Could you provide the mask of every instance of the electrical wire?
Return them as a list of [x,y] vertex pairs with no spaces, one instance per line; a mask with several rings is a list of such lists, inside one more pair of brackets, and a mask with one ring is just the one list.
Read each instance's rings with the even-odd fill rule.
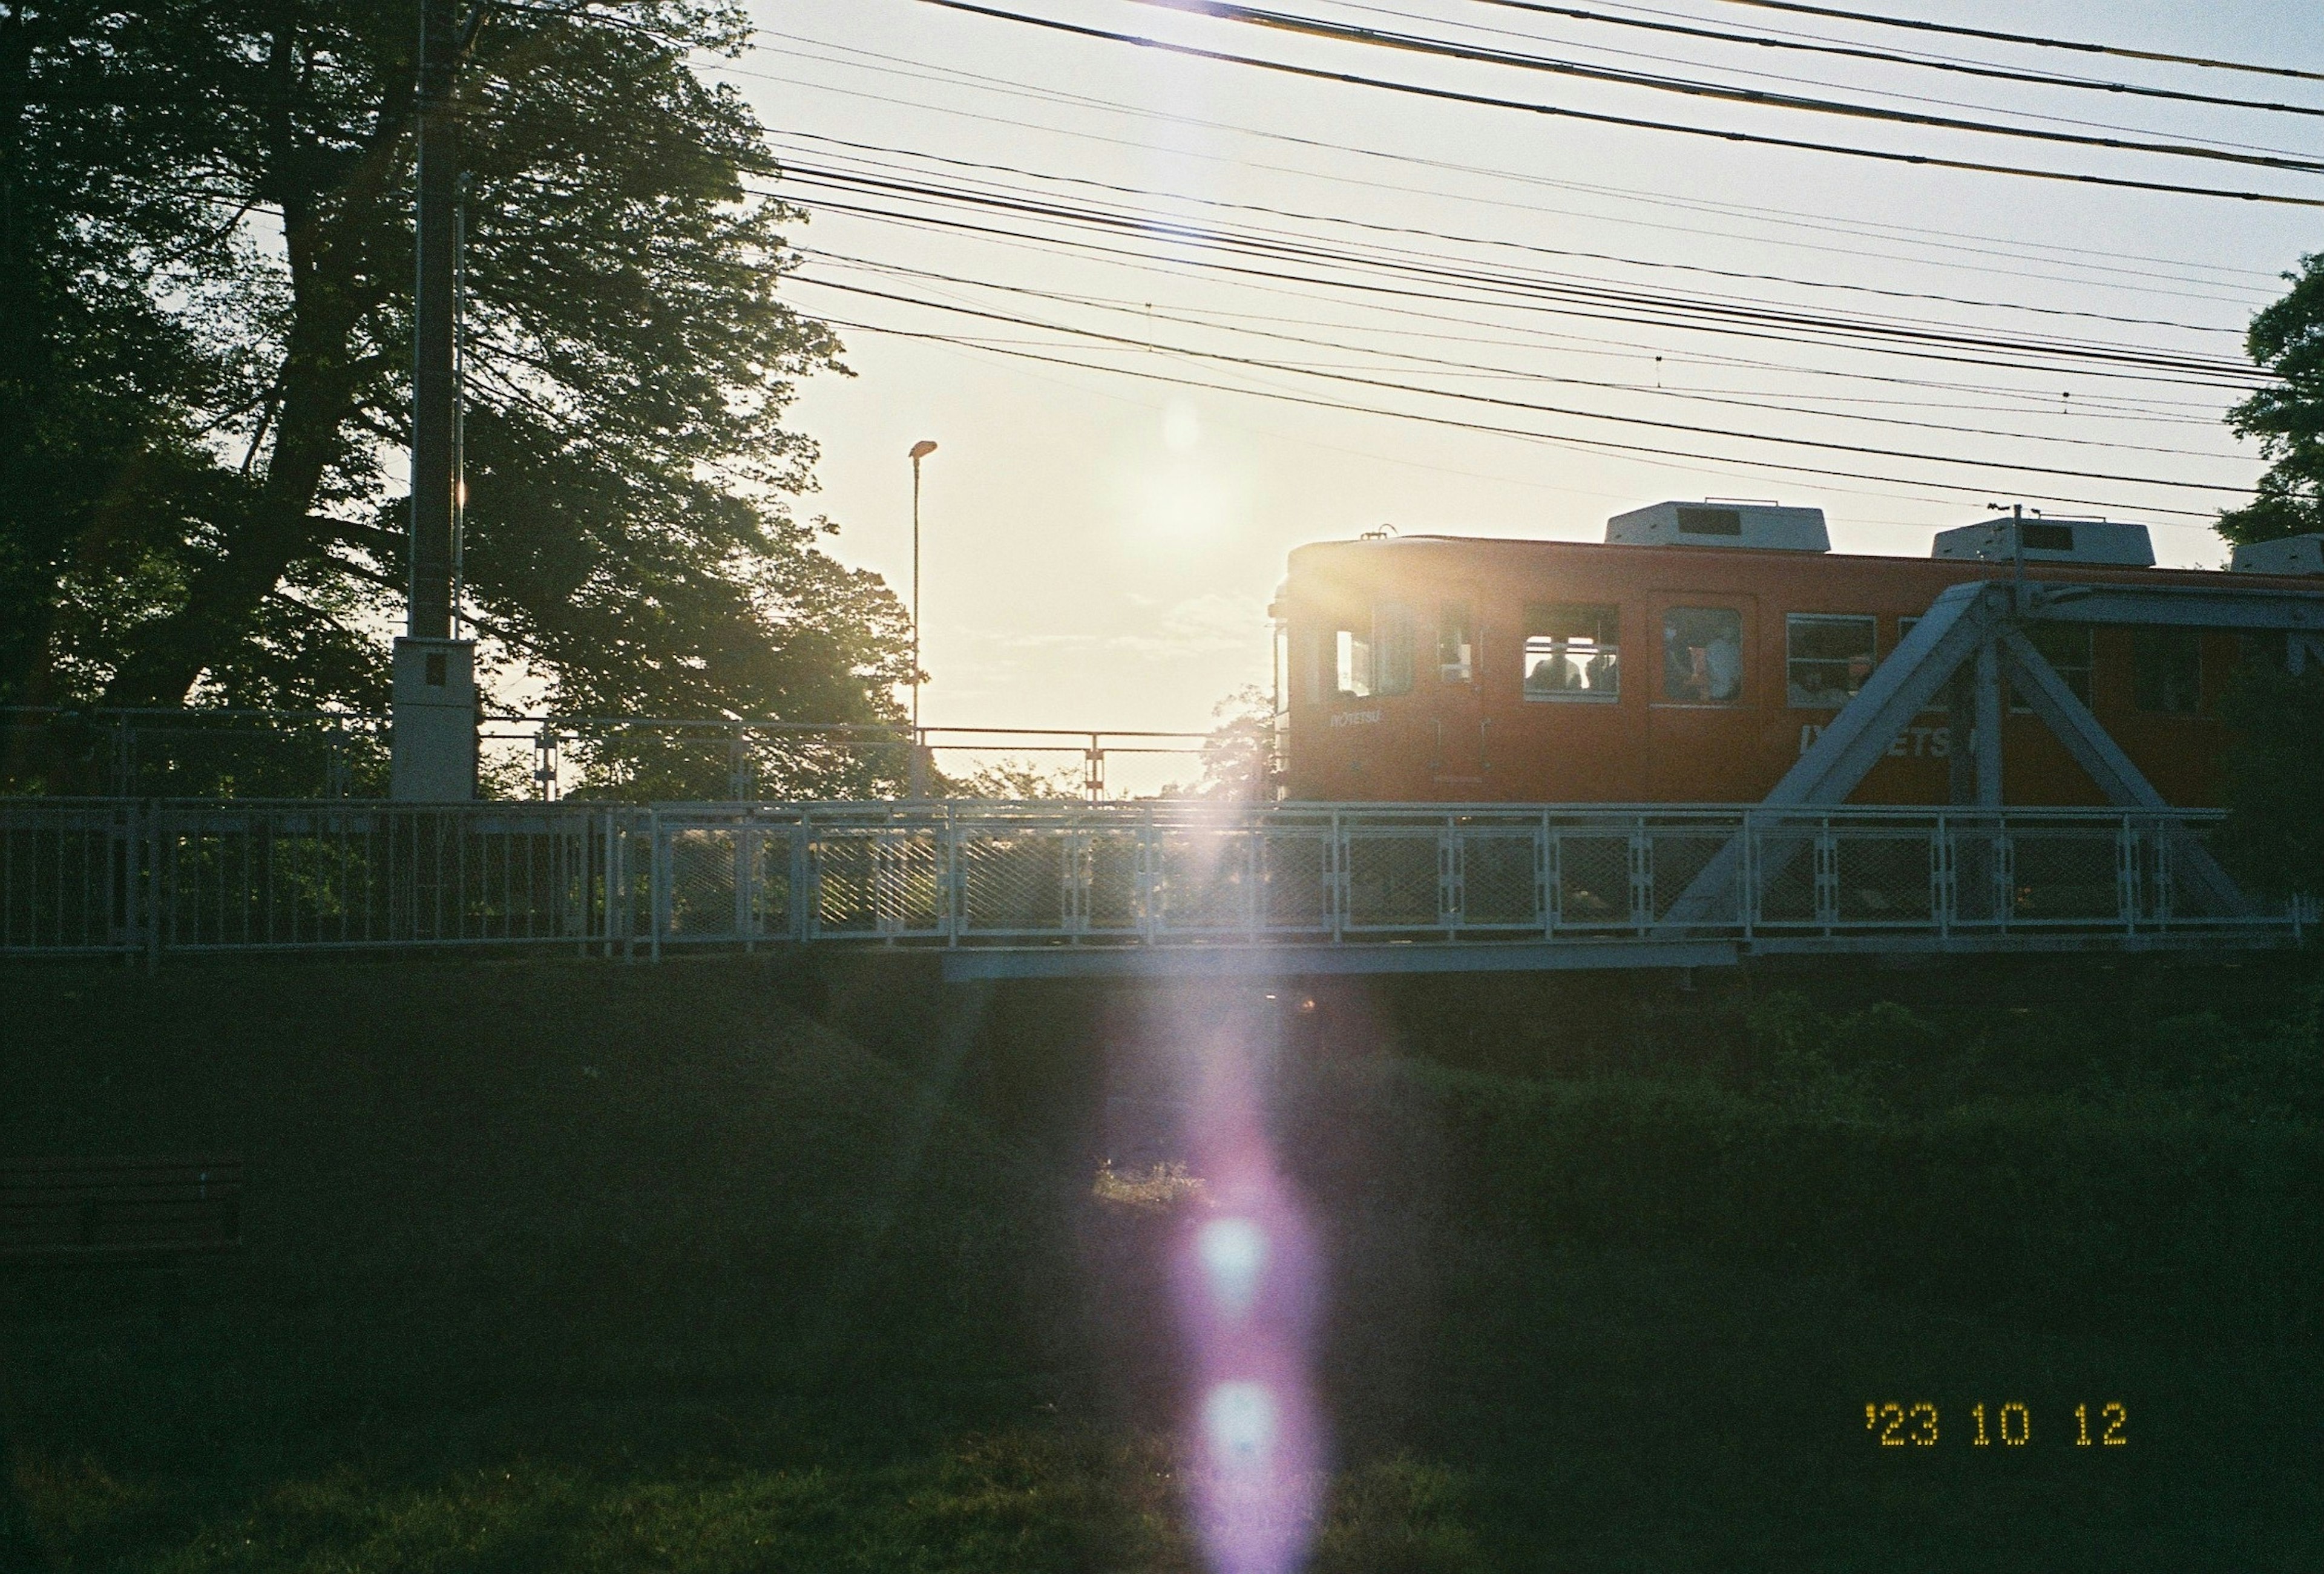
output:
[[[1498,306],[1586,320],[1638,324],[1632,313],[1545,305],[1518,299],[1480,300],[1476,297],[1355,280],[1321,278],[1192,254],[1179,259],[1180,264],[1229,276],[1303,283],[1397,299]],[[1876,345],[1760,330],[1732,325],[1664,321],[1650,325],[1698,329],[1744,339],[1888,354],[1982,369],[2064,374],[2068,368],[1893,344]],[[832,198],[795,197],[789,198],[816,210],[1011,241],[1028,238],[1019,232],[936,215],[904,213]],[[2080,376],[2243,390],[2257,385],[2254,382],[2228,382],[2098,364],[2071,368]],[[1068,236],[1043,236],[1041,243],[1095,256],[1153,262],[1153,255]],[[1884,381],[1911,384],[1911,379],[1880,378]]]
[[2310,174],[2324,173],[2324,163],[2307,158],[2240,152],[2197,143],[2137,141],[2020,126],[1729,86],[1722,83],[1652,74],[1329,21],[1218,0],[1123,0],[1130,4],[1236,23],[1299,37],[1360,45],[1437,59],[1494,65],[1591,81],[1749,106],[2066,145],[2211,161]]
[[1473,0],[1478,4],[1510,10],[1698,39],[1884,63],[1898,64],[1996,80],[2303,116],[2324,116],[2324,107],[2242,98],[2116,81],[2100,80],[1953,60],[1935,59],[1824,40],[1812,41],[1765,34],[1738,33],[1714,28],[1615,15],[1533,0]]
[[[1717,268],[1700,264],[1542,245],[1496,237],[1454,234],[1411,226],[1378,224],[1342,215],[1315,214],[1268,205],[1189,196],[1150,188],[1040,171],[1010,164],[964,159],[798,131],[772,132],[774,141],[802,140],[859,152],[883,153],[935,164],[1089,188],[1118,195],[1195,203],[1203,207],[1461,244],[1514,250],[1531,255],[1609,262],[1627,267],[1690,273],[1738,281],[1775,283],[1807,289],[2104,322],[2124,326],[2159,327],[2190,332],[2242,336],[2242,328],[2162,318],[2132,317],[2017,302],[1966,298],[1929,291],[1902,290],[1854,283]],[[870,160],[874,168],[901,169]]]
[[[1804,410],[1759,398],[1730,397],[1721,391],[1665,387],[1545,373],[1388,348],[1372,352],[1399,362],[1443,369],[1460,376],[1590,389],[1829,419],[1836,419],[1923,430],[2234,463],[2245,461],[2247,456],[2090,438],[2034,434],[1843,410]],[[1315,347],[1352,352],[1358,348],[1344,342],[1283,332],[1279,327],[1231,327],[1136,303],[964,277],[817,250],[809,261],[835,261],[844,266],[880,274],[995,291],[1196,327]],[[812,283],[816,275],[804,270],[796,277]],[[1328,369],[1346,369],[1335,364],[1321,364]]]
[[[1829,479],[1867,481],[1893,487],[1898,484],[1926,486],[1965,498],[1990,496],[1989,487],[1965,488],[1941,482],[1924,482],[1886,474],[1822,467],[1549,434],[1532,429],[1287,393],[1255,393],[1249,389],[1141,368],[1082,362],[1019,349],[991,348],[989,353],[1060,366],[1310,407],[1379,417],[1496,436],[1513,437],[1567,449],[1645,456],[1666,465],[1671,460],[1697,460],[1714,465]],[[884,325],[825,317],[822,321],[835,328],[984,349],[978,342],[956,336],[898,328]],[[2041,499],[2080,506],[2121,507],[2126,511],[2191,520],[2215,519],[2214,512],[2147,505],[2111,504],[2061,494]]]
[[[829,53],[799,53],[799,58],[879,74],[884,82],[899,74],[936,84],[1269,142],[1315,151],[1526,186],[1611,198],[1628,206],[1646,205],[1785,228],[1877,240],[1909,239],[1921,253],[1934,251],[2019,261],[2055,260],[2055,264],[2082,272],[2242,288],[2219,280],[2122,267],[2124,262],[2144,262],[2175,269],[2274,281],[2277,272],[2108,249],[2099,250],[2017,236],[2003,238],[1825,215],[1779,213],[1762,207],[1606,187],[1525,172],[1380,150],[1121,103],[763,28],[765,35]],[[1730,231],[1711,231],[1525,204],[1253,161],[902,98],[889,88],[874,95],[713,61],[706,69],[968,119],[1239,167],[1259,168],[1365,188],[1695,235],[1731,237]],[[1937,267],[2053,278],[1994,267],[1990,262],[1967,264],[1787,241],[1792,245]],[[2076,285],[2162,293],[2152,287],[2077,279]],[[753,52],[773,52],[768,45],[753,43]],[[2227,299],[2188,294],[2188,299]]]
[[1914,462],[1949,465],[2078,480],[2092,480],[2218,493],[2249,494],[2254,488],[2157,477],[2079,470],[1871,446],[1621,415],[1460,391],[1439,389],[1289,365],[1254,357],[1196,349],[920,299],[818,279],[816,286],[876,299],[959,314],[1012,326],[1070,335],[1134,350],[1155,351],[1228,365],[1290,373],[1379,390],[1434,397],[1507,409],[1668,431]]
[[[1791,87],[1804,87],[1825,92],[1850,90],[1871,100],[1905,106],[1931,106],[2001,117],[2006,123],[2028,122],[2093,131],[2119,132],[2140,137],[2163,134],[2152,127],[2044,111],[2011,103],[1996,104],[1857,82],[1837,82],[1824,78],[1732,65],[1724,67],[1719,87],[1739,81],[1780,83]],[[1706,62],[1695,57],[1582,40],[1558,39],[1537,32],[1405,10],[1367,0],[1329,0],[1335,9],[1458,29],[1462,32],[1517,41],[1530,47],[1550,42],[1587,52],[1593,61],[1598,57],[1690,69],[1704,69]],[[2240,141],[2212,133],[2189,135],[2185,139],[2194,145],[2300,159],[2310,157],[2310,150]]]
[[[1194,226],[1168,216],[1111,211],[1018,196],[793,165],[781,171],[786,181],[808,188],[834,187],[854,193],[980,207],[1021,220],[1059,221],[1142,238],[1163,238],[1249,257],[1384,271],[1434,282],[1450,282],[1518,295],[1526,300],[1590,317],[1618,307],[1627,321],[1649,313],[1667,325],[1790,330],[1788,335],[1843,336],[1916,354],[1928,347],[2007,354],[2165,374],[2172,378],[2246,385],[2264,379],[2244,363],[2092,341],[1986,333],[1862,317],[1850,318],[1756,300],[1694,296],[1563,281],[1548,276],[1461,265],[1423,256],[1349,253],[1307,238]],[[827,199],[796,198],[844,208]]]
[[[1505,344],[1513,336],[1572,354],[1634,363],[1642,354],[1679,365],[1695,364],[1797,375],[1860,384],[2041,400],[2046,406],[2053,393],[2018,390],[1988,380],[1968,383],[1820,365],[1810,366],[1702,351],[1674,354],[1669,345],[1563,332],[1430,309],[1399,301],[1395,319],[1493,329],[1491,343]],[[1093,249],[1104,266],[1183,281],[1184,267],[1167,267],[1142,254],[1093,247],[1061,237],[1011,235],[987,230],[973,236],[979,244],[1046,256],[1061,247],[1075,256]],[[2094,412],[2123,415],[2133,419],[2217,427],[2220,418],[2217,403],[2095,398],[2085,395],[2086,407]],[[1304,290],[1253,281],[1248,271],[1238,271],[1237,289],[1314,305],[1319,298]],[[1437,330],[1372,327],[1371,333],[1435,338]],[[1220,308],[1213,315],[1277,321],[1281,313],[1238,313]],[[913,217],[889,214],[884,220],[908,228],[932,227]],[[1860,401],[1862,394],[1793,396]],[[2200,417],[2157,413],[2172,410],[2204,412]],[[857,210],[847,216],[863,216],[869,210]],[[1262,275],[1286,281],[1289,275]],[[1318,280],[1316,288],[1332,287]]]
[[1668,133],[1748,145],[1777,147],[1971,173],[1993,174],[2165,194],[2233,199],[2277,206],[2324,208],[2324,198],[2302,198],[2282,193],[2211,188],[1896,152],[1683,124],[1506,98],[1242,55],[1015,13],[962,0],[917,0],[920,4],[1062,33],[1221,63],[1239,65],[1305,79],[1364,87],[1445,103],[1517,111],[1582,123]]
[[2206,57],[2137,50],[2127,47],[2015,33],[1833,8],[1792,0],[1725,0],[1728,4],[1881,26],[2153,62],[2324,82],[2324,71],[2238,62]]

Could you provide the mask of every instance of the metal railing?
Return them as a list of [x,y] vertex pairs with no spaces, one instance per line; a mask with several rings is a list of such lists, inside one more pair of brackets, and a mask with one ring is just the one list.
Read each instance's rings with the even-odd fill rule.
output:
[[[2294,941],[2316,915],[2305,902],[2264,910],[2173,870],[2220,816],[2201,811],[1871,807],[1810,811],[1709,806],[1222,806],[1167,800],[1109,805],[953,803],[605,805],[576,802],[427,806],[342,801],[188,801],[0,798],[0,954],[162,953],[437,945],[570,945],[585,953],[658,956],[664,947],[780,944],[995,947],[1642,942],[1704,938],[1809,949],[1873,949],[1973,938],[1992,945]],[[1679,922],[1672,909],[1709,869],[1719,891]]]
[[[549,802],[580,795],[602,803],[690,796],[746,800],[775,791],[804,796],[902,794],[918,769],[973,778],[982,767],[1019,766],[1022,775],[1071,777],[1073,792],[1097,800],[1109,791],[1109,762],[1199,759],[1211,734],[1148,730],[921,726],[886,723],[821,723],[728,718],[484,713],[478,718],[480,775],[495,796]],[[122,709],[0,705],[0,795],[383,799],[389,787],[390,717],[376,713],[215,707]]]

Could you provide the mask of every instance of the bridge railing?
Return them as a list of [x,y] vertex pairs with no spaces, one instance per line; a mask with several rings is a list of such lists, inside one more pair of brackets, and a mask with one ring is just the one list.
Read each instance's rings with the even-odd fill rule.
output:
[[[583,952],[657,956],[664,947],[782,943],[966,947],[1637,942],[1690,937],[1833,947],[1942,940],[2294,938],[2313,916],[2303,905],[2263,909],[2174,871],[2220,816],[2200,811],[1869,807],[1779,811],[1727,806],[1221,806],[1183,802],[602,805],[526,803],[426,806],[373,803],[0,799],[0,953],[63,954],[413,946],[570,945]],[[1719,888],[1674,918],[1680,897],[1702,879]]]
[[1142,803],[1119,805],[666,806],[654,811],[658,941],[862,938],[957,945],[1057,943],[1098,944],[1667,937],[1676,898],[1732,844],[1732,887],[1688,933],[1733,938],[2061,931],[2096,934],[2283,928],[2303,921],[2298,910],[2260,911],[2173,877],[2174,853],[2206,835],[2217,814],[2098,809],[1976,811],[1876,807],[1786,812],[1719,806],[1290,806],[1238,810]]

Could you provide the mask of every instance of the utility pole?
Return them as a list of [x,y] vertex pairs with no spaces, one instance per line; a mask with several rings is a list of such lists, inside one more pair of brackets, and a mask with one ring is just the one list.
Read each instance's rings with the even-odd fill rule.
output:
[[458,59],[482,17],[481,4],[463,25],[452,0],[419,0],[420,40],[415,117],[417,152],[411,499],[408,619],[405,637],[396,641],[393,662],[392,796],[405,801],[463,801],[475,797],[477,714],[473,640],[455,638],[452,606],[456,493],[455,290],[461,126],[452,87]]
[[921,439],[908,451],[912,468],[911,667],[911,748],[908,792],[914,800],[927,797],[931,778],[930,759],[920,727],[920,574],[921,554],[920,519],[921,462],[938,448],[936,441]]

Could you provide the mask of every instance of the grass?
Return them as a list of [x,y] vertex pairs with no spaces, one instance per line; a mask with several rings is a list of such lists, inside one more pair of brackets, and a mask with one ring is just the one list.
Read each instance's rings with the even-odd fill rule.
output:
[[[1182,1570],[1199,1567],[1179,1496],[1177,1363],[1157,1259],[1203,1183],[1182,1164],[1108,1162],[1106,1092],[1211,1023],[1267,1012],[1258,992],[1157,1016],[1093,990],[946,991],[892,972],[801,979],[741,957],[641,969],[549,962],[1,972],[0,1153],[241,1151],[252,1173],[245,1259],[200,1270],[181,1321],[163,1323],[137,1280],[31,1276],[0,1290],[0,1569],[181,1574],[823,1569]],[[2318,1360],[2318,1042],[2305,962],[2223,971],[1804,976],[1680,991],[1659,980],[1387,985],[1277,1017],[1279,1142],[1328,1245],[1333,1310],[1318,1373],[1340,1450],[1314,1535],[1322,1574],[1483,1569],[2310,1569],[2324,1560],[2324,1363]],[[1866,1404],[1938,1404],[1939,1446],[1879,1448]],[[2029,1406],[2036,1440],[2024,1449],[1969,1446],[1971,1404]],[[2126,1404],[2129,1446],[2075,1448],[2073,1404]]]

